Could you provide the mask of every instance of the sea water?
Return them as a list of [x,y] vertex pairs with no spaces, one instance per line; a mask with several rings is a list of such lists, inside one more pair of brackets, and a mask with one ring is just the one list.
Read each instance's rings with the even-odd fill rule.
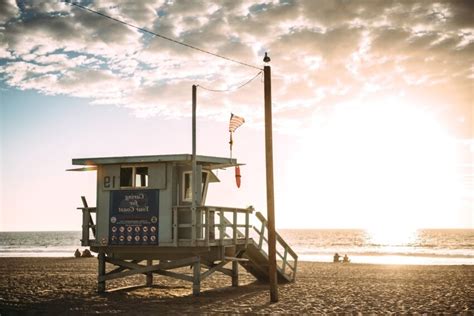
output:
[[391,236],[387,234],[375,233],[365,230],[350,229],[288,230],[279,230],[280,235],[292,246],[301,261],[332,262],[334,254],[338,253],[341,257],[347,254],[352,262],[359,263],[403,264],[456,265],[465,264],[474,265],[474,229],[421,229],[412,231],[408,234],[404,232],[398,235]]
[[[342,256],[346,253],[354,263],[412,264],[425,264],[456,265],[466,264],[474,265],[474,229],[424,229],[415,231],[404,238],[382,238],[373,235],[370,231],[351,229],[279,229],[278,232],[297,254],[300,261],[331,262],[335,252]],[[85,248],[80,246],[81,231],[59,231],[57,232],[0,232],[0,257],[72,257],[75,250]]]

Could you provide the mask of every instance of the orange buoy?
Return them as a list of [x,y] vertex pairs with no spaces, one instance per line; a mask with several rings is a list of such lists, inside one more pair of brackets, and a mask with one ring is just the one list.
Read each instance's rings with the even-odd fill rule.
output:
[[239,166],[236,166],[235,169],[235,175],[237,187],[240,188],[241,182],[241,177],[240,170]]

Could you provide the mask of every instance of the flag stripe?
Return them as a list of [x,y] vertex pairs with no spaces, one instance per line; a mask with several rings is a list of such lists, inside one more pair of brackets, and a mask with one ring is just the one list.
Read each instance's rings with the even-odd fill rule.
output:
[[231,114],[231,117],[229,125],[229,132],[233,132],[245,122],[244,118],[237,116],[233,114]]

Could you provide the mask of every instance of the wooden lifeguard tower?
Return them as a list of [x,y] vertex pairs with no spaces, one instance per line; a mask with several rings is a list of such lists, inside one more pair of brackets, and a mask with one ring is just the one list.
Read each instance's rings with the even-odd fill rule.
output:
[[[201,281],[216,271],[231,276],[233,286],[238,286],[238,263],[259,280],[268,282],[267,224],[262,214],[257,211],[256,216],[260,224],[253,228],[250,221],[254,208],[243,209],[239,208],[208,206],[205,202],[209,184],[220,181],[213,171],[238,165],[237,159],[203,156],[195,156],[187,154],[174,155],[92,158],[73,159],[71,164],[84,166],[75,170],[97,170],[97,207],[89,207],[84,196],[81,209],[83,214],[82,245],[90,247],[91,251],[98,253],[98,292],[106,291],[106,281],[136,274],[147,274],[147,285],[152,285],[152,273],[193,282],[193,295],[199,295]],[[295,281],[298,256],[277,233],[278,279],[282,282]],[[192,276],[171,271],[184,266],[193,266]],[[106,262],[118,267],[106,272]],[[195,190],[196,201],[193,201],[193,186]],[[224,266],[231,262],[231,269]]]

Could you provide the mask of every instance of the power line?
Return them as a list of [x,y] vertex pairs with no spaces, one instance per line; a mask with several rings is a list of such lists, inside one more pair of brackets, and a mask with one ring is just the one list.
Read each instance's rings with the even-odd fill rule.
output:
[[262,74],[262,71],[259,71],[257,74],[250,79],[236,87],[222,90],[215,89],[211,89],[198,84],[198,87],[208,91],[215,92],[226,92],[235,91],[245,86],[251,82],[255,79],[260,75]]
[[136,29],[143,32],[175,43],[210,55],[245,66],[261,70],[259,67],[243,62],[211,52],[205,50],[176,40],[154,32],[148,30],[137,26],[132,24],[110,16],[88,8],[73,2],[69,0],[65,0],[65,2],[81,9],[98,15],[114,21],[122,24]]

